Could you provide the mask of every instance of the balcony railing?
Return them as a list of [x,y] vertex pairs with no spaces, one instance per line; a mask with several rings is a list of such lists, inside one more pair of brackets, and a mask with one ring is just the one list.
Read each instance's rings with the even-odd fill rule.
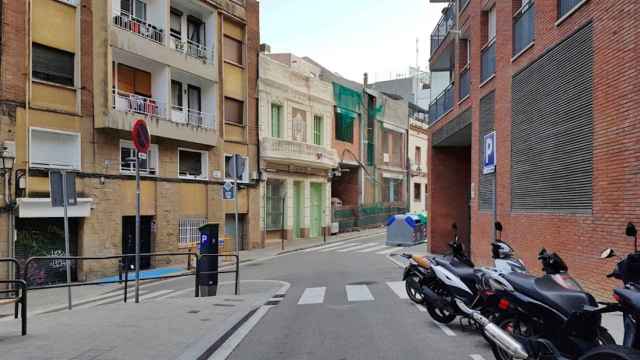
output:
[[119,91],[115,88],[113,91],[113,105],[114,109],[123,112],[128,112],[135,113],[152,117],[162,118],[166,118],[166,104],[160,102],[155,99]]
[[462,100],[469,96],[470,92],[470,76],[469,67],[467,67],[460,73],[459,88],[459,100]]
[[311,164],[315,163],[319,165],[323,163],[325,167],[333,167],[337,166],[337,154],[335,150],[322,146],[280,138],[264,137],[261,142],[261,153],[265,158],[285,162],[294,162]]
[[481,82],[487,81],[490,77],[494,75],[496,70],[496,44],[494,40],[490,45],[485,47],[482,51],[481,56]]
[[433,55],[443,42],[446,38],[449,32],[455,25],[455,10],[454,6],[449,6],[445,11],[445,12],[436,26],[431,35],[431,55]]
[[584,2],[584,0],[559,0],[558,3],[558,16],[559,20],[561,18],[574,9],[579,4]]
[[197,110],[191,109],[181,106],[172,105],[171,121],[178,123],[185,123],[192,126],[196,127],[205,128],[214,128],[215,123],[213,114],[207,113]]
[[184,41],[177,37],[173,35],[169,38],[171,38],[171,48],[175,49],[178,52],[193,57],[202,61],[209,64],[213,63],[214,55],[212,50],[201,44],[188,40]]
[[451,83],[445,90],[441,92],[435,100],[430,104],[429,109],[429,121],[430,125],[434,123],[438,120],[453,108],[453,83]]
[[535,3],[531,1],[518,10],[514,16],[513,23],[513,55],[517,55],[530,45],[534,41],[535,33]]
[[114,25],[122,29],[133,33],[156,43],[163,44],[164,36],[164,32],[162,28],[153,25],[141,19],[137,18],[125,11],[114,11],[113,21]]

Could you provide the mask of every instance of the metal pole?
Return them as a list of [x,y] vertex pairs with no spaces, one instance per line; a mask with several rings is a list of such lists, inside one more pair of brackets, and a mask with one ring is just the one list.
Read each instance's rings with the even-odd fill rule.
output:
[[135,246],[136,250],[135,259],[136,276],[135,293],[135,303],[139,303],[139,299],[140,263],[140,224],[141,220],[140,215],[141,198],[140,183],[140,155],[136,150],[136,209],[135,232]]
[[326,236],[327,234],[328,227],[326,221],[326,208],[324,208],[323,211],[323,220],[324,226],[322,227],[323,235],[323,243],[326,244],[327,238]]
[[235,206],[235,237],[236,253],[238,256],[237,261],[239,261],[240,241],[239,227],[238,204],[238,161],[238,157],[237,153],[234,157],[234,184]]
[[493,241],[495,242],[497,239],[497,232],[495,228],[495,223],[497,220],[497,164],[494,168],[494,181],[493,202],[493,222],[494,224],[492,225],[493,229]]
[[[63,197],[64,221],[65,250],[66,258],[70,257],[69,231],[68,226],[68,203],[67,184],[66,171],[62,170],[61,173],[62,177]],[[68,302],[68,309],[71,310],[72,308],[72,296],[70,282],[71,284],[71,271],[70,260],[67,258],[66,265],[67,288]]]
[[284,195],[282,199],[281,223],[281,250],[284,251],[285,247],[285,232],[286,234],[285,227],[285,213],[286,199],[286,195]]

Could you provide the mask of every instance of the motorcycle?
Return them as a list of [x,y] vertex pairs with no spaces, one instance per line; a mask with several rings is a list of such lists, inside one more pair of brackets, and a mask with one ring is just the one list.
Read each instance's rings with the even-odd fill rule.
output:
[[[460,315],[464,315],[456,305],[455,298],[463,299],[466,304],[475,309],[483,309],[485,296],[477,291],[477,270],[469,257],[464,253],[464,249],[459,240],[456,224],[453,224],[454,240],[448,244],[451,249],[451,255],[421,258],[410,254],[402,254],[406,258],[412,260],[405,270],[404,276],[407,293],[413,301],[424,304],[431,317],[438,322],[448,324]],[[505,242],[501,240],[502,224],[496,221],[495,226],[499,238],[492,245],[492,252],[495,268],[497,272],[527,271],[521,260],[515,258],[513,249]]]

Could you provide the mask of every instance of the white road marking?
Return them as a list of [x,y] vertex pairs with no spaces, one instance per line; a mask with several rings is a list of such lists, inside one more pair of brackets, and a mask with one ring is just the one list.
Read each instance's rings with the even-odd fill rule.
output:
[[447,326],[443,324],[433,321],[447,336],[456,336],[455,332],[454,332]]
[[185,288],[187,289],[178,290],[173,292],[169,294],[164,295],[157,298],[158,299],[163,299],[177,296],[189,292],[194,293],[194,289],[192,288]]
[[[308,249],[307,249],[300,251],[304,253],[306,252],[310,252],[322,250],[335,247],[344,246],[345,244],[345,242],[339,242],[337,243],[336,243],[325,245],[315,247]],[[354,243],[352,243],[347,244],[350,245]]]
[[387,247],[386,245],[380,245],[362,250],[360,250],[356,252],[363,253],[370,252],[383,249]]
[[387,282],[387,284],[391,289],[399,298],[404,299],[409,299],[409,297],[406,291],[405,285],[405,281],[396,281],[394,282]]
[[316,304],[323,303],[326,291],[326,287],[315,287],[313,288],[306,288],[298,302],[299,305],[304,304]]
[[472,360],[485,360],[485,359],[482,355],[476,354],[471,354],[468,356],[470,356]]
[[421,312],[427,312],[426,308],[423,305],[419,304],[416,303],[412,301],[411,303]]
[[375,246],[375,244],[369,243],[365,244],[350,247],[339,250],[336,252],[347,252],[364,248]]
[[172,293],[176,290],[172,290],[169,289],[165,290],[161,290],[149,293],[142,296],[139,296],[139,300],[149,299],[158,297],[169,293]]
[[345,288],[347,296],[348,302],[371,301],[375,300],[369,289],[366,285],[346,285]]
[[356,245],[360,244],[358,243],[350,243],[348,244],[342,244],[339,246],[332,247],[330,248],[326,248],[320,251],[321,252],[326,252],[336,250],[340,248],[350,247]]
[[392,248],[381,251],[380,251],[375,254],[387,254],[400,249],[399,247],[390,247]]
[[[74,306],[73,309],[76,309],[89,308],[110,303],[122,302],[123,304],[123,296],[122,294],[118,294],[115,296],[113,296],[109,298],[98,301],[91,302],[77,306]],[[129,302],[133,302],[134,300],[134,296],[132,291],[128,294],[127,301]],[[147,292],[142,290],[141,289],[140,294],[144,294]]]
[[224,360],[228,358],[234,350],[249,333],[268,311],[273,306],[264,305],[259,308],[252,316],[225,341],[208,359],[211,360]]

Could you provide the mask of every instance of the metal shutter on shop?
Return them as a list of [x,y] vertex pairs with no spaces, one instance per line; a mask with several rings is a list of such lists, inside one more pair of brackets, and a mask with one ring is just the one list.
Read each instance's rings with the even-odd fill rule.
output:
[[[484,136],[495,129],[495,92],[491,92],[485,96],[480,101],[480,112],[479,133],[480,149],[484,149]],[[495,173],[487,174],[483,174],[482,165],[479,165],[479,193],[478,197],[479,201],[479,210],[484,211],[493,210],[494,206],[494,200],[493,195],[494,191]],[[479,150],[479,164],[484,164],[483,163],[484,152]]]
[[593,30],[590,22],[555,47],[549,50],[536,61],[513,77],[512,92],[512,163],[512,210],[519,211],[574,213],[590,213],[592,208],[593,141]]

